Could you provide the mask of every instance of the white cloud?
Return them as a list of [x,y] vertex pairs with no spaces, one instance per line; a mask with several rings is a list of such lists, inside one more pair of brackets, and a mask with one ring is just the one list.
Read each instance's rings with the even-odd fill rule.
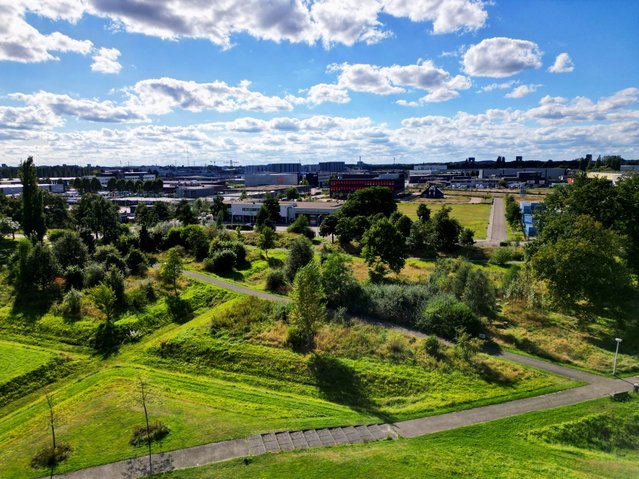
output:
[[93,47],[92,42],[85,40],[77,40],[58,32],[53,32],[49,34],[43,34],[25,21],[24,16],[26,7],[32,7],[39,13],[55,19],[59,18],[68,20],[77,19],[74,12],[67,12],[62,8],[55,12],[52,4],[45,2],[36,9],[37,2],[30,2],[26,3],[19,2],[0,4],[0,61],[12,61],[26,63],[49,61],[60,59],[52,52],[70,52],[79,53],[84,55],[90,53]]
[[131,109],[148,114],[162,115],[171,112],[175,107],[192,112],[200,112],[206,110],[213,110],[224,113],[240,110],[267,112],[271,112],[294,109],[292,103],[286,99],[275,96],[267,96],[259,92],[251,90],[249,81],[242,81],[238,86],[231,86],[221,81],[217,81],[209,83],[200,83],[164,77],[157,79],[142,80],[126,90],[130,97],[127,103]]
[[91,70],[94,71],[107,74],[117,74],[121,71],[122,65],[117,61],[121,53],[117,48],[101,48],[93,55],[93,62],[91,66]]
[[534,42],[501,37],[497,37],[484,40],[468,49],[463,58],[464,71],[471,76],[477,76],[499,78],[511,76],[529,68],[538,68],[542,65],[541,60],[542,53],[539,48]]
[[569,73],[574,71],[574,65],[568,53],[565,52],[558,55],[555,60],[554,64],[548,68],[548,71],[552,73]]
[[49,109],[37,106],[19,107],[10,107],[0,106],[0,130],[6,129],[11,130],[20,130],[49,129],[61,126],[64,122]]
[[489,92],[493,91],[498,90],[508,89],[520,83],[517,79],[505,82],[497,83],[491,83],[482,87],[478,91],[478,93]]
[[612,119],[619,120],[636,118],[636,110],[623,110],[639,101],[639,88],[628,88],[620,91],[611,96],[602,98],[596,102],[584,97],[577,97],[570,101],[564,98],[546,96],[541,99],[540,106],[527,111],[527,117],[546,123],[584,121],[606,121]]
[[450,0],[446,1],[434,0],[423,0],[419,1],[405,0],[390,0],[385,2],[384,11],[397,17],[407,17],[414,22],[427,21],[433,21],[433,34],[453,33],[459,30],[474,31],[484,26],[488,16],[484,8],[484,2],[476,0]]
[[69,96],[40,91],[32,94],[14,93],[7,96],[12,99],[36,107],[40,107],[48,109],[58,116],[68,116],[92,122],[113,122],[113,123],[146,121],[144,116],[126,106],[118,105],[110,101],[101,101],[89,99],[76,99]]
[[322,83],[321,84],[317,84],[308,89],[306,98],[302,101],[311,105],[317,105],[328,102],[340,104],[344,104],[350,102],[350,98],[346,89],[338,85]]
[[530,94],[535,92],[538,88],[543,86],[538,84],[531,84],[527,85],[521,85],[515,88],[510,92],[505,95],[506,98],[510,98],[515,99],[522,98]]
[[458,90],[464,90],[470,88],[471,84],[470,79],[461,75],[453,77],[447,71],[437,67],[432,61],[420,61],[416,64],[410,65],[394,65],[386,67],[368,64],[333,64],[328,67],[328,72],[339,72],[337,83],[338,87],[352,91],[386,95],[404,93],[409,89],[421,90],[429,93],[417,102],[409,102],[405,100],[398,100],[398,104],[406,106],[416,106],[422,103],[436,101],[445,101],[459,96]]

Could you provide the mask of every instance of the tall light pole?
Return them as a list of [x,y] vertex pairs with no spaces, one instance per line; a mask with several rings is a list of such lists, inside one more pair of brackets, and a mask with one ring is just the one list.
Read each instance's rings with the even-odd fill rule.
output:
[[622,340],[621,338],[615,338],[616,344],[616,349],[614,359],[613,372],[613,376],[616,374],[617,360],[619,348],[619,344],[623,341]]

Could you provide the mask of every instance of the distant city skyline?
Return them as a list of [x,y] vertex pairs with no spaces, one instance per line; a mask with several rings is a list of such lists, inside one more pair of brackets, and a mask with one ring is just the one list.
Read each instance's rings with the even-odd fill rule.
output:
[[69,0],[0,0],[0,163],[14,165],[31,155],[39,165],[92,163],[105,166],[239,164],[344,162],[409,163],[460,161],[472,155],[478,161],[523,156],[525,160],[568,160],[582,156],[615,154],[639,160],[639,2],[631,0],[540,1],[406,0],[251,0],[203,3],[195,0],[137,1]]

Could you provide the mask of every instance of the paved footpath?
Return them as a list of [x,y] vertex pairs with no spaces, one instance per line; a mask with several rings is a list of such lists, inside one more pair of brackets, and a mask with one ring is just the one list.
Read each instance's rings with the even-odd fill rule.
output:
[[487,229],[487,236],[485,240],[477,240],[475,244],[481,244],[489,246],[499,246],[500,243],[507,241],[507,233],[505,217],[505,208],[504,199],[501,197],[494,197],[489,219],[489,223]]
[[[564,391],[450,413],[387,424],[378,424],[295,431],[284,431],[254,435],[250,437],[214,443],[158,454],[152,456],[153,469],[155,473],[194,467],[231,459],[284,451],[360,443],[401,437],[411,438],[532,412],[570,405],[619,393],[631,391],[634,383],[639,383],[639,376],[623,380],[596,375],[527,356],[504,351],[488,350],[488,353],[525,365],[586,383],[586,385]],[[148,456],[121,461],[53,477],[60,479],[132,479],[146,476],[149,471]],[[287,298],[257,291],[198,273],[184,271],[187,276],[241,293],[248,294],[274,301],[287,301]],[[414,334],[421,334],[393,325],[387,325]]]

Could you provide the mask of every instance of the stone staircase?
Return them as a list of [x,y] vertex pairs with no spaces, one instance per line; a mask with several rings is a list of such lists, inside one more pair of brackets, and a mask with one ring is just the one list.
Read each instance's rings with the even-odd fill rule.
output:
[[274,453],[285,451],[332,446],[336,445],[361,443],[389,439],[398,439],[398,434],[390,424],[372,424],[374,425],[341,427],[315,430],[291,431],[253,435],[248,438],[249,455],[259,455],[269,452]]

